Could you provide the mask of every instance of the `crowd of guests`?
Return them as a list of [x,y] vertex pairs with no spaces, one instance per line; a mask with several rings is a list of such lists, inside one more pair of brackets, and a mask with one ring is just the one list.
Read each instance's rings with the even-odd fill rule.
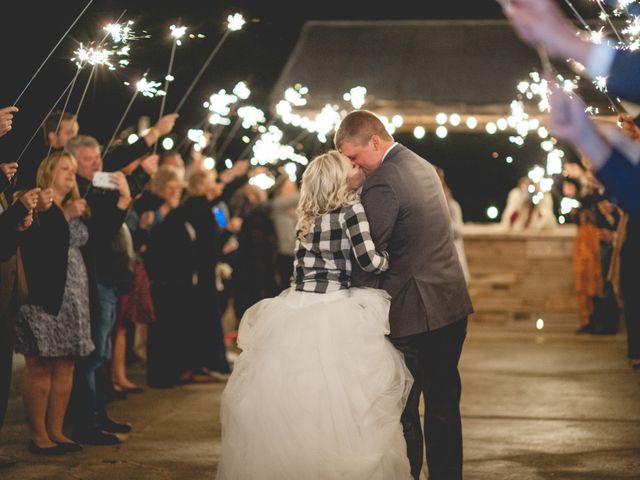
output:
[[[249,183],[252,176],[265,170],[252,168],[246,160],[237,161],[231,168],[220,172],[204,168],[202,158],[195,158],[187,167],[179,151],[152,152],[157,140],[171,132],[178,115],[164,116],[133,144],[122,142],[105,151],[94,137],[82,134],[76,117],[57,110],[44,122],[44,142],[19,163],[0,163],[0,290],[0,421],[6,412],[14,351],[25,356],[23,400],[30,428],[29,450],[35,454],[58,455],[82,450],[82,445],[116,445],[133,427],[108,416],[108,400],[142,392],[142,388],[127,377],[127,358],[142,357],[147,363],[147,382],[150,387],[169,388],[183,383],[224,381],[230,371],[221,322],[223,312],[231,305],[239,318],[249,306],[288,287],[292,272],[298,190],[285,172],[276,172],[276,185],[268,192]],[[10,132],[16,108],[0,109],[0,136]],[[0,465],[11,465],[12,459],[0,456]]]
[[[629,360],[634,369],[640,370],[640,299],[636,291],[635,274],[640,268],[640,132],[636,123],[626,116],[621,118],[618,127],[598,124],[586,114],[586,105],[579,96],[564,91],[553,79],[549,78],[551,97],[550,127],[554,136],[569,143],[583,157],[580,165],[567,165],[566,174],[576,182],[567,182],[565,193],[577,195],[582,205],[575,214],[578,218],[579,228],[574,259],[583,323],[582,331],[596,333],[609,333],[617,329],[616,298],[623,309],[627,331]],[[606,77],[608,94],[612,98],[618,98],[634,103],[640,103],[640,90],[637,82],[640,77],[640,54],[631,50],[617,49],[606,41],[596,45],[580,35],[553,0],[506,0],[504,4],[504,12],[522,40],[541,51],[546,51],[550,57],[565,61],[570,60],[582,66],[591,78]]]
[[[292,272],[298,190],[283,171],[269,193],[248,183],[255,171],[242,159],[225,171],[207,170],[197,158],[186,167],[180,152],[152,153],[158,140],[172,131],[178,115],[165,115],[133,144],[123,142],[104,152],[96,138],[82,134],[76,117],[58,110],[43,123],[44,141],[20,163],[0,163],[0,427],[6,413],[14,350],[25,356],[24,405],[30,428],[29,450],[35,454],[58,455],[82,450],[82,444],[115,445],[133,426],[111,419],[106,408],[110,397],[143,390],[128,378],[126,368],[127,349],[132,349],[147,360],[147,384],[164,389],[183,383],[221,380],[229,370],[220,316],[232,302],[237,318],[260,299],[273,296],[288,286]],[[552,130],[555,136],[572,144],[583,157],[582,165],[567,165],[564,195],[578,199],[581,207],[571,214],[579,225],[574,260],[584,333],[612,333],[617,331],[619,308],[623,309],[628,336],[628,356],[634,368],[640,369],[640,297],[634,294],[634,274],[640,267],[640,197],[639,193],[640,129],[627,117],[620,119],[623,129],[601,128],[587,117],[581,100],[552,85]],[[552,57],[573,59],[585,65],[592,76],[608,76],[611,95],[640,103],[640,92],[634,80],[640,75],[640,55],[582,41],[552,0],[510,0],[504,9],[521,38],[533,45],[544,47]],[[442,178],[462,259],[461,212]],[[10,133],[16,107],[0,108],[0,137]],[[509,223],[544,221],[514,208],[505,218]],[[514,194],[514,204],[528,187],[525,181]],[[0,467],[13,461],[0,456]]]

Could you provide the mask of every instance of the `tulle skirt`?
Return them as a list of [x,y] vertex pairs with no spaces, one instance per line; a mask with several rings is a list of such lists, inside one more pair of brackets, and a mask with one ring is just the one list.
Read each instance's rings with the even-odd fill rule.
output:
[[388,315],[390,298],[382,291],[373,289],[353,289],[325,294],[317,294],[287,290],[278,297],[261,301],[246,312],[240,324],[239,345],[242,350],[222,397],[222,449],[217,478],[221,480],[304,480],[308,479],[387,480],[411,478],[400,417],[413,381],[402,356],[384,336],[389,333]]

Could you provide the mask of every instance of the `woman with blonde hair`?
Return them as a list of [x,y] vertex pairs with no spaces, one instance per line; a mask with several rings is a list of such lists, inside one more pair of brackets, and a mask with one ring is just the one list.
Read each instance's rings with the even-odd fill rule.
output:
[[376,251],[365,212],[355,191],[352,179],[360,176],[357,168],[336,150],[314,158],[303,175],[299,207],[293,281],[291,287],[276,298],[261,301],[246,312],[240,324],[239,346],[242,350],[222,397],[222,450],[217,479],[257,479],[342,478],[367,480],[411,479],[400,417],[413,381],[401,355],[384,336],[389,333],[389,296],[380,289],[351,288],[352,258],[367,272],[380,273],[388,269],[388,253]]
[[37,225],[26,231],[22,251],[29,293],[27,301],[19,310],[16,326],[17,339],[16,351],[24,355],[26,360],[24,391],[24,402],[31,430],[29,449],[32,453],[54,455],[82,450],[80,446],[64,435],[62,428],[72,387],[75,358],[88,356],[95,349],[91,339],[88,280],[86,268],[80,249],[88,240],[88,230],[82,219],[88,214],[86,202],[80,198],[76,181],[77,162],[70,154],[57,152],[48,156],[39,167],[37,175],[37,187],[53,190],[53,205],[47,211],[39,213]]

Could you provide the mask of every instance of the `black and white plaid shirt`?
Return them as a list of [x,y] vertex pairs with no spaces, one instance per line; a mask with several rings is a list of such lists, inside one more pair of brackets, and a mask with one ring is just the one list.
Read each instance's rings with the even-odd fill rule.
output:
[[388,252],[378,253],[371,238],[369,224],[362,204],[358,203],[345,205],[334,211],[316,218],[304,242],[296,240],[293,281],[295,290],[322,293],[350,288],[352,267],[350,254],[352,250],[359,265],[364,271],[379,273],[388,270]]

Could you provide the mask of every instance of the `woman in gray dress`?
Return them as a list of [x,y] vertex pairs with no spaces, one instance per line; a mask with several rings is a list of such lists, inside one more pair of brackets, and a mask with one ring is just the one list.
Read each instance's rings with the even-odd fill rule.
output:
[[89,296],[87,272],[80,249],[88,241],[88,231],[82,219],[87,213],[86,203],[79,195],[76,180],[77,163],[73,157],[65,153],[53,153],[45,159],[38,170],[37,183],[42,189],[51,188],[53,192],[53,206],[47,211],[39,214],[37,226],[29,231],[22,248],[29,293],[27,303],[20,308],[17,320],[17,336],[16,351],[26,357],[24,402],[31,429],[30,452],[42,454],[58,454],[81,450],[80,446],[64,435],[62,429],[72,387],[75,358],[86,356],[94,349],[90,329]]

